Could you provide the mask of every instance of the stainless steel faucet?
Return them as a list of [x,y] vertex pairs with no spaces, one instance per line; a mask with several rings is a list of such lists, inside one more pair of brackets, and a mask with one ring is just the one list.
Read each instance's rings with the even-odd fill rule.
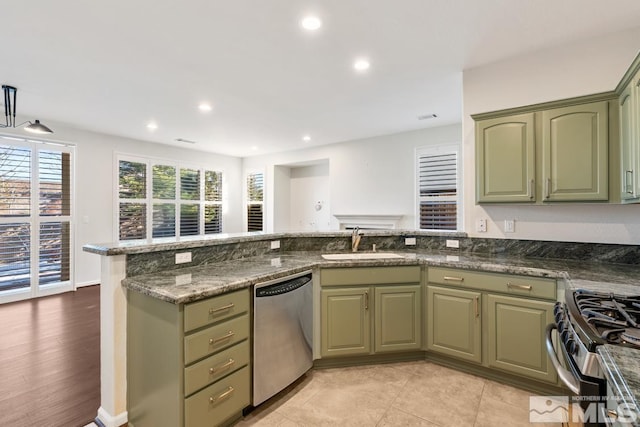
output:
[[353,229],[352,234],[352,252],[357,252],[360,241],[363,234],[359,232],[359,227],[357,227]]

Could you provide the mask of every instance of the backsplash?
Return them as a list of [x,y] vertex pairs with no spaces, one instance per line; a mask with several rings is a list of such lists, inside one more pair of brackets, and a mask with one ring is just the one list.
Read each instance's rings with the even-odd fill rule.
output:
[[[598,263],[608,263],[640,265],[640,246],[607,244],[503,239],[487,239],[445,235],[424,235],[405,232],[365,232],[360,243],[359,252],[371,252],[375,243],[377,251],[411,251],[485,255],[494,257],[507,256],[515,258],[557,259]],[[265,236],[265,240],[252,240],[244,242],[224,243],[178,250],[171,249],[155,252],[127,254],[127,276],[132,276],[166,270],[212,264],[229,260],[263,255],[267,253],[298,252],[338,253],[351,251],[351,235],[333,234],[316,235],[312,233],[293,233],[289,235],[280,235],[280,249],[274,250],[270,249],[271,236]],[[185,264],[175,264],[175,253],[192,252],[192,262]],[[458,240],[460,248],[454,249],[445,247],[448,239]],[[404,240],[408,237],[416,237],[416,245],[406,246]]]

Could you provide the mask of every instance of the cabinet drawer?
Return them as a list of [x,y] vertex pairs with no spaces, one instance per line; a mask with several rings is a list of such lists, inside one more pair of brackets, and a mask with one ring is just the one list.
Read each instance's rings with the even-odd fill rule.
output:
[[195,427],[219,425],[240,412],[244,408],[250,404],[250,381],[249,368],[245,367],[215,383],[190,397],[185,400],[185,427]]
[[246,340],[206,359],[185,368],[184,386],[185,390],[185,396],[189,395],[201,388],[216,381],[222,377],[248,364],[250,357],[249,341]]
[[225,319],[248,311],[250,302],[249,293],[249,289],[238,291],[218,296],[201,301],[185,305],[184,312],[184,331],[187,332]]
[[185,364],[189,364],[192,362],[229,347],[249,337],[249,320],[248,315],[244,315],[237,318],[232,319],[198,332],[192,334],[185,337],[184,343],[185,359]]
[[360,267],[330,268],[322,269],[320,273],[321,286],[360,285],[390,284],[395,283],[416,283],[420,282],[420,266],[398,266],[396,267]]
[[458,286],[464,288],[479,290],[484,290],[515,295],[555,300],[557,296],[556,289],[556,281],[553,279],[514,275],[479,272],[447,268],[434,267],[428,269],[428,282],[433,283]]

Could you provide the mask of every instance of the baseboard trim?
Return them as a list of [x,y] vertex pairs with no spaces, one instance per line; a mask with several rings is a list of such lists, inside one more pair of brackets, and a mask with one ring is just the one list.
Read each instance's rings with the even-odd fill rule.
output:
[[100,281],[89,281],[91,282],[76,283],[76,289],[78,288],[92,286],[101,284],[98,282]]
[[100,427],[117,427],[126,426],[128,421],[128,414],[126,411],[115,416],[113,416],[106,411],[103,407],[99,407],[96,419],[93,421]]

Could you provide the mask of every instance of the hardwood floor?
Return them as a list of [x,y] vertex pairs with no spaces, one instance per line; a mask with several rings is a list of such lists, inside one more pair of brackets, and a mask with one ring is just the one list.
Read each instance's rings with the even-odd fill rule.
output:
[[71,292],[32,300],[0,305],[0,426],[19,426],[76,427],[85,425],[95,418],[100,402],[100,341],[99,286],[90,286]]

